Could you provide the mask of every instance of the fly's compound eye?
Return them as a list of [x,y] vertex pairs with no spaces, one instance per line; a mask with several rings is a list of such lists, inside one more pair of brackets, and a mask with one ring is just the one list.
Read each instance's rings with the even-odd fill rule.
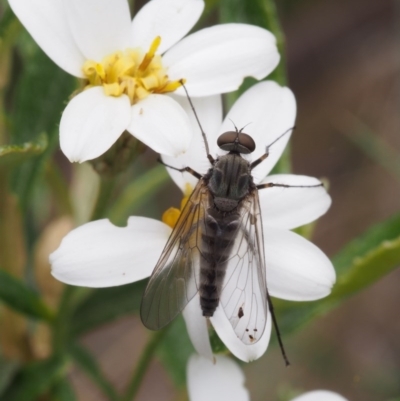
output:
[[247,154],[251,153],[255,150],[256,146],[254,141],[252,137],[244,133],[233,131],[229,131],[220,135],[217,141],[217,145],[222,149],[228,151],[235,151],[243,154]]

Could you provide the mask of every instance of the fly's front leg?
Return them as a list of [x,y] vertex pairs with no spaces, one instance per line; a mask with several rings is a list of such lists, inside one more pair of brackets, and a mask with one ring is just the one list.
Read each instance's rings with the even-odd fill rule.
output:
[[158,161],[160,163],[166,167],[167,167],[180,172],[187,172],[191,174],[195,177],[200,180],[203,176],[195,171],[191,168],[189,167],[185,167],[180,169],[173,166],[169,165],[165,163],[159,158]]
[[260,189],[276,187],[291,188],[313,188],[322,187],[324,186],[323,183],[312,185],[291,185],[275,183],[264,183],[266,184],[261,184],[256,186],[256,188],[260,190]]
[[205,133],[203,129],[198,116],[191,99],[185,85],[185,80],[180,80],[180,83],[184,90],[186,94],[188,101],[193,112],[198,125],[201,131],[205,146],[208,160],[209,160],[212,165],[214,165],[215,161],[215,160],[210,153],[209,148],[208,141]]
[[251,170],[261,163],[263,161],[269,156],[269,149],[277,142],[283,137],[290,132],[296,128],[294,127],[292,127],[287,130],[277,138],[270,144],[266,147],[266,152],[257,159],[250,164],[250,168]]

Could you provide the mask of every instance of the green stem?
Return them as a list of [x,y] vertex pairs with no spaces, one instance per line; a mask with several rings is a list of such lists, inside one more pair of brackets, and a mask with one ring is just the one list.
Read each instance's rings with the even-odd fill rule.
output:
[[273,73],[270,77],[277,81],[281,85],[287,85],[286,57],[285,46],[285,38],[280,22],[275,2],[274,0],[258,0],[259,5],[263,8],[266,22],[266,25],[276,37],[278,50],[281,56],[281,59],[279,64]]
[[61,299],[59,306],[58,313],[54,321],[53,328],[53,353],[58,355],[63,354],[68,343],[69,329],[69,324],[73,311],[73,303],[72,301],[76,288],[71,286],[65,286]]
[[146,346],[135,369],[132,379],[128,386],[125,396],[122,397],[122,401],[129,401],[133,400],[137,393],[140,387],[142,380],[153,357],[154,353],[159,345],[168,329],[169,328],[165,328],[154,333],[152,337]]
[[115,178],[107,178],[100,175],[100,186],[98,195],[96,203],[91,216],[91,221],[96,220],[103,218],[108,207],[111,196],[112,195],[116,180]]

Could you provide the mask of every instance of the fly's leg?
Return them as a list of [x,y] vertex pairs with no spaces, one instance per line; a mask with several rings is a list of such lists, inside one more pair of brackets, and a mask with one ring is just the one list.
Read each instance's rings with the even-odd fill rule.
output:
[[184,80],[180,80],[180,82],[185,92],[190,105],[195,117],[201,131],[202,136],[204,141],[208,160],[209,160],[212,165],[214,164],[215,160],[212,156],[209,151],[209,147],[205,132],[204,131],[201,124],[193,104],[186,88]]
[[294,127],[292,127],[287,130],[276,139],[270,144],[266,147],[266,152],[257,159],[251,163],[250,168],[251,170],[261,163],[263,161],[269,156],[269,149],[278,141],[284,136],[296,128]]
[[276,187],[291,188],[313,188],[322,187],[324,186],[323,183],[312,185],[289,185],[285,184],[269,183],[264,183],[266,184],[261,184],[256,186],[256,188],[260,190],[260,189]]
[[277,336],[282,355],[286,365],[287,366],[291,365],[286,354],[279,329],[272,301],[272,300],[267,289],[267,298],[269,310],[271,314],[272,319]]
[[[266,288],[266,292],[269,311],[270,311],[274,327],[276,332],[279,345],[281,350],[282,356],[285,362],[285,365],[288,366],[290,365],[281,337],[281,335],[277,321],[271,297],[270,296],[268,290],[268,288]],[[249,239],[250,237],[248,230],[243,227],[241,228],[244,234],[246,240],[250,247],[252,252],[254,253],[254,247]]]
[[191,168],[189,167],[185,167],[180,169],[173,166],[169,165],[165,163],[159,158],[158,161],[160,163],[166,167],[167,167],[180,172],[187,172],[191,174],[195,177],[200,180],[203,176],[195,171]]

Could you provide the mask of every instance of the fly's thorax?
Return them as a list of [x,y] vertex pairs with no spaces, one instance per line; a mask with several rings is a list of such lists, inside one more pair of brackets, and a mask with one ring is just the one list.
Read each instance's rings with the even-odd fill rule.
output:
[[235,209],[240,201],[247,195],[252,184],[252,178],[249,163],[237,153],[232,152],[228,154],[220,157],[216,161],[213,167],[208,174],[208,187],[213,196],[214,205],[222,212],[229,212]]

